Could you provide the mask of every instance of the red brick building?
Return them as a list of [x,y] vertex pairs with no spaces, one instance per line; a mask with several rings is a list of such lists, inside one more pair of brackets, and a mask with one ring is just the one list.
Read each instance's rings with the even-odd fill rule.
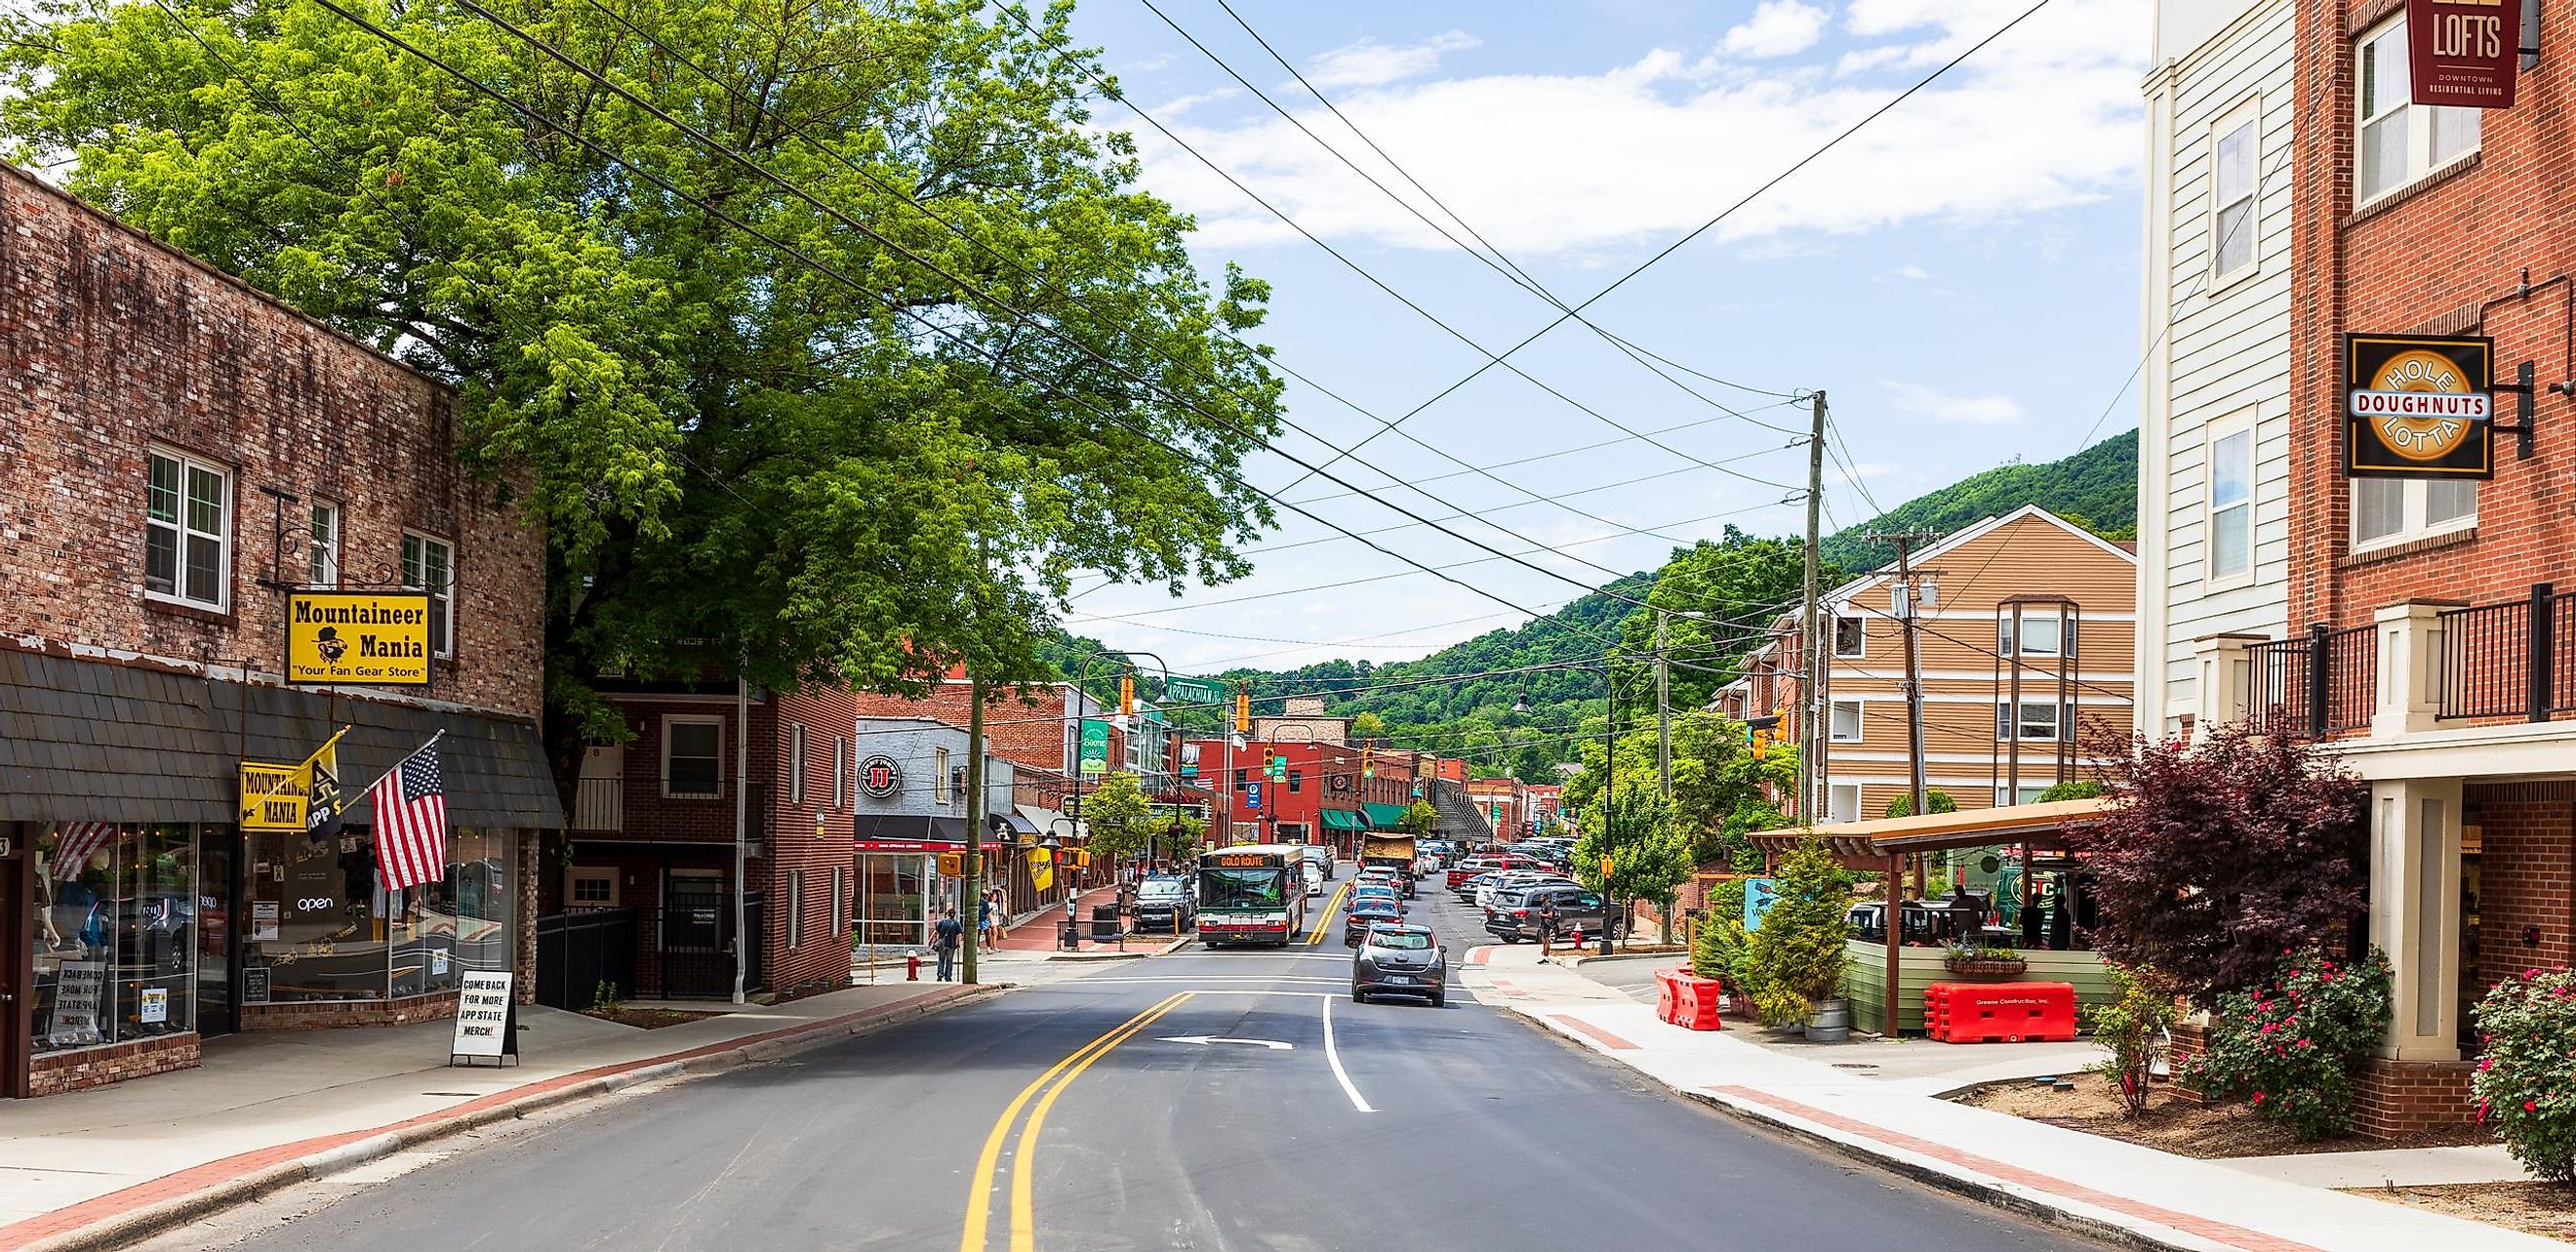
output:
[[[523,1002],[533,994],[538,837],[564,823],[534,725],[542,704],[543,533],[457,462],[455,397],[445,387],[13,169],[0,165],[0,466],[0,826],[0,1096],[36,1095],[198,1064],[202,1039],[231,1031],[402,1022],[452,1015],[464,971],[510,971]],[[306,588],[412,594],[426,628],[427,687],[284,685],[289,593]],[[437,736],[451,840],[444,880],[391,891],[379,886],[367,786]],[[341,728],[339,781],[353,798],[341,832],[243,832],[238,767],[244,760],[294,765]]]
[[[1359,834],[1370,827],[1363,805],[1362,748],[1323,742],[1251,743],[1232,750],[1231,775],[1227,772],[1227,740],[1197,740],[1203,776],[1232,794],[1219,798],[1231,820],[1236,841],[1329,844],[1344,856],[1354,855]],[[1268,773],[1268,763],[1274,756],[1283,763],[1278,777]]]
[[1522,838],[1528,833],[1526,823],[1530,820],[1529,798],[1526,785],[1511,777],[1470,779],[1465,786],[1468,799],[1485,815],[1498,841],[1510,841]]

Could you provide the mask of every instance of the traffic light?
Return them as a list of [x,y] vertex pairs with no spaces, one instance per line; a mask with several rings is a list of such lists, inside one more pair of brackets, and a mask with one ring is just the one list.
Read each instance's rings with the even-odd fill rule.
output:
[[1135,711],[1135,678],[1132,671],[1122,674],[1120,682],[1120,712],[1122,716],[1132,716]]
[[1362,777],[1367,778],[1374,778],[1373,757],[1373,748],[1364,745],[1362,755]]
[[1235,708],[1235,729],[1237,733],[1247,733],[1250,727],[1251,701],[1247,684],[1239,688],[1236,695]]

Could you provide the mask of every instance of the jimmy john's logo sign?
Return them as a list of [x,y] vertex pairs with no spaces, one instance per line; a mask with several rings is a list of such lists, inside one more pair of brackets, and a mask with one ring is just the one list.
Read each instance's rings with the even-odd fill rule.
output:
[[2349,335],[2345,342],[2347,473],[2349,477],[2491,478],[2493,417],[2492,340],[2484,337]]
[[293,591],[289,596],[286,681],[297,684],[427,685],[430,681],[429,623],[432,604],[426,593],[392,592]]

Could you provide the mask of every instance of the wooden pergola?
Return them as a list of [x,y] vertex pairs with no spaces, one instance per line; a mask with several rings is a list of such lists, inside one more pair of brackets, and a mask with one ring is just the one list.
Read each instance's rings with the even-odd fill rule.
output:
[[[1907,859],[1927,853],[2008,844],[2022,845],[2024,867],[2035,864],[2042,851],[2069,855],[2068,832],[2101,817],[2114,804],[2109,798],[2090,798],[1831,824],[1809,828],[1787,828],[1753,834],[1750,841],[1768,855],[1785,854],[1812,837],[1820,839],[1846,868],[1886,873],[1884,1025],[1892,1036],[1898,1016],[1901,923],[1899,889]],[[2026,892],[2031,877],[2023,875]]]

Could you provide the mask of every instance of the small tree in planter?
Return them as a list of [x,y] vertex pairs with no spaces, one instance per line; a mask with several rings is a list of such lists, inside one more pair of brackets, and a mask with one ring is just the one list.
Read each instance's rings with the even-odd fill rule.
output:
[[1777,876],[1778,895],[1748,939],[1744,959],[1745,989],[1765,1022],[1777,1025],[1804,1021],[1815,1003],[1838,995],[1842,985],[1851,894],[1849,877],[1820,839],[1809,837],[1786,857]]
[[2287,1126],[2304,1142],[2349,1131],[2356,1075],[2367,1062],[2391,1020],[2390,970],[2385,956],[2374,947],[2363,962],[2343,965],[2312,945],[2282,957],[2283,974],[2267,986],[2223,994],[2213,1017],[2207,1051],[2190,1069],[2192,1084],[2212,1097],[2246,1097],[2259,1117]]
[[2481,1121],[2494,1127],[2513,1157],[2540,1178],[2563,1185],[2576,1184],[2576,970],[2531,970],[2492,989],[2481,1003],[2474,1019],[2487,1047],[2473,1080]]

